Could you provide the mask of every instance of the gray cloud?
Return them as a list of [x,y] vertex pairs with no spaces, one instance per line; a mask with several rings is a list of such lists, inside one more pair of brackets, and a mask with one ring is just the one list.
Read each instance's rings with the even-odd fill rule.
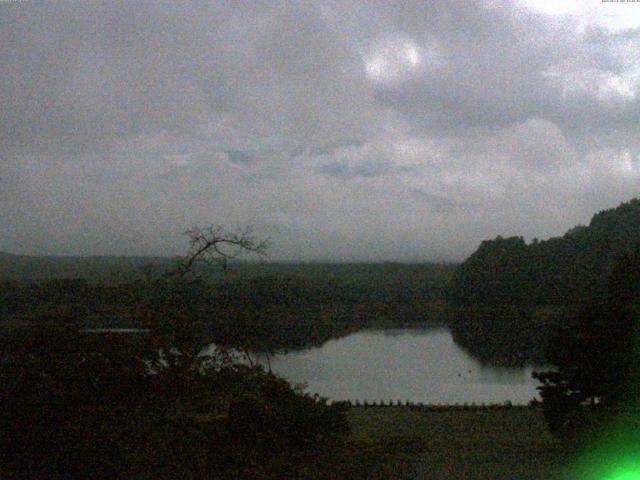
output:
[[178,253],[185,247],[180,232],[194,223],[254,224],[273,237],[274,258],[399,259],[462,258],[482,239],[504,233],[543,238],[588,220],[589,214],[637,195],[640,178],[640,19],[630,28],[628,18],[593,9],[556,16],[538,11],[534,2],[501,0],[380,2],[301,1],[288,2],[120,2],[64,3],[8,2],[0,4],[0,202],[0,249],[26,253]]

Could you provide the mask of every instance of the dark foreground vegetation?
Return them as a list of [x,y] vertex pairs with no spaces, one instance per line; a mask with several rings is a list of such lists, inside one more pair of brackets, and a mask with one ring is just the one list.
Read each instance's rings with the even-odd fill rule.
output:
[[153,340],[147,335],[133,336],[92,334],[66,329],[39,328],[26,332],[16,332],[1,339],[0,356],[0,478],[7,479],[112,479],[123,478],[148,479],[326,478],[327,457],[337,456],[340,439],[349,431],[345,410],[338,405],[333,406],[295,390],[285,381],[260,369],[235,364],[220,351],[216,357],[197,362],[158,357]]

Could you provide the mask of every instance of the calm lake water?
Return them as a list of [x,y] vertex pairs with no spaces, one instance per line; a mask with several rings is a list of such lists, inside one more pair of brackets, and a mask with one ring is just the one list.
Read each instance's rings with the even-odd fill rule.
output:
[[334,400],[385,401],[396,400],[437,404],[488,403],[501,403],[508,400],[515,404],[525,404],[538,395],[536,387],[539,383],[531,378],[532,368],[513,369],[493,367],[482,365],[454,343],[450,332],[445,328],[430,329],[403,329],[379,331],[363,331],[338,339],[329,341],[319,348],[273,356],[270,361],[272,370],[294,383],[307,383],[306,391]]

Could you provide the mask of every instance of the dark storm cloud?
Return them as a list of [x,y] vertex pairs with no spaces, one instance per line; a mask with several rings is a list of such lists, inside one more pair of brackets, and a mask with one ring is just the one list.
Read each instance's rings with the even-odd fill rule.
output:
[[[0,228],[8,233],[0,243],[0,249],[40,253],[173,253],[181,250],[178,233],[193,223],[253,223],[274,235],[275,256],[291,258],[460,257],[485,237],[511,233],[540,237],[559,233],[596,211],[635,195],[640,177],[640,101],[637,82],[640,77],[640,19],[628,29],[629,18],[600,16],[600,4],[564,15],[542,14],[533,2],[497,0],[373,1],[311,0],[288,2],[1,2],[0,6]],[[365,245],[375,245],[375,255]]]

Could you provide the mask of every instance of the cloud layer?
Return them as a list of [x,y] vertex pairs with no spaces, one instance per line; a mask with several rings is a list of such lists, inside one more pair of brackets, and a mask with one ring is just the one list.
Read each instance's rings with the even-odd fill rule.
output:
[[640,194],[640,3],[568,2],[562,10],[549,1],[452,0],[394,2],[326,0],[290,2],[123,2],[59,3],[11,2],[0,4],[0,224],[0,249],[21,253],[88,254],[176,254],[185,250],[182,232],[194,224],[253,224],[257,233],[272,238],[274,259],[381,260],[461,259],[483,239],[501,234],[543,238],[559,234],[598,211]]

